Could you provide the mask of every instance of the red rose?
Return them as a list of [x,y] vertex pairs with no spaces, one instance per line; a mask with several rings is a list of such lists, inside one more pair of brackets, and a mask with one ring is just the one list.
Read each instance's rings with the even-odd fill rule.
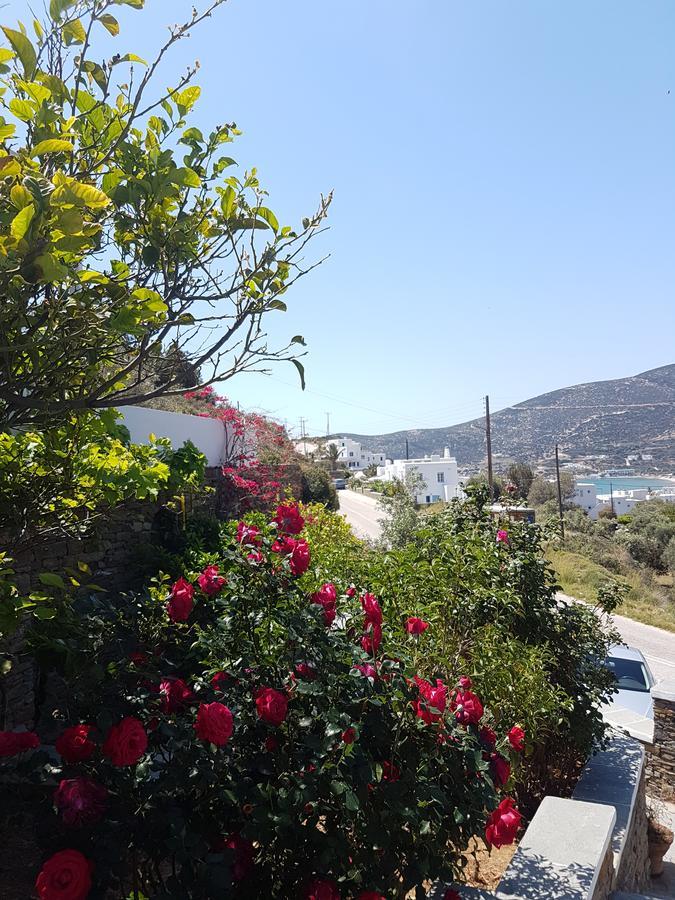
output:
[[377,677],[377,672],[374,666],[368,663],[366,664],[354,665],[352,669],[358,671],[365,677],[376,679]]
[[352,585],[345,592],[347,597],[352,598],[356,595],[356,588]]
[[136,667],[141,667],[145,665],[148,661],[148,654],[142,651],[135,651],[129,654],[129,659],[132,664]]
[[163,712],[168,713],[178,711],[195,698],[192,691],[182,679],[176,678],[174,679],[165,679],[160,682],[159,691]]
[[463,692],[458,692],[452,702],[451,707],[455,714],[455,718],[461,725],[478,724],[484,712],[482,704],[479,698],[474,694],[468,690]]
[[40,900],[85,900],[89,893],[92,885],[91,877],[94,865],[82,855],[79,851],[68,849],[56,853],[45,862],[37,878],[35,888]]
[[446,708],[447,700],[447,686],[439,679],[436,680],[436,688],[425,680],[415,676],[414,680],[418,687],[422,700],[418,701],[414,704],[417,716],[423,720],[426,724],[431,724],[440,720]]
[[363,891],[358,894],[357,900],[386,900],[386,896],[382,894],[375,891]]
[[365,624],[366,628],[370,624],[377,626],[381,625],[383,620],[382,613],[378,600],[371,593],[366,593],[361,598],[361,603],[365,616]]
[[279,742],[277,738],[273,736],[268,736],[264,743],[265,748],[267,752],[273,752],[277,750],[279,746]]
[[498,530],[496,537],[496,542],[505,544],[509,542],[509,538],[507,530]]
[[256,550],[247,555],[247,559],[250,563],[254,564],[258,564],[264,562],[264,556],[260,551]]
[[415,635],[421,635],[429,627],[429,623],[417,617],[408,617],[405,627],[408,634]]
[[461,900],[461,896],[459,892],[453,889],[447,888],[443,896],[443,900]]
[[377,652],[382,640],[382,629],[380,625],[371,625],[369,634],[366,635],[361,638],[361,648],[369,655],[374,656]]
[[487,746],[492,749],[495,747],[496,742],[497,738],[496,734],[493,729],[488,726],[484,726],[480,729],[479,736],[480,740]]
[[389,761],[382,762],[382,780],[389,783],[397,782],[400,778],[401,772],[398,766]]
[[254,857],[255,851],[252,843],[237,833],[233,833],[228,836],[221,839],[213,848],[214,852],[232,851],[234,854],[234,861],[232,865],[232,876],[234,881],[241,881],[249,874],[254,864]]
[[184,622],[188,619],[193,607],[193,599],[195,590],[192,584],[191,584],[181,577],[176,581],[172,587],[169,601],[167,605],[167,613],[170,619],[174,622]]
[[295,672],[298,677],[307,680],[315,680],[318,674],[314,666],[308,663],[300,663],[295,666]]
[[27,750],[36,748],[40,745],[40,741],[37,735],[33,732],[24,731],[20,732],[0,731],[0,758],[5,757],[11,757]]
[[279,532],[283,534],[292,535],[300,534],[304,526],[304,520],[296,505],[278,505],[276,513],[273,521],[277,523]]
[[199,739],[223,747],[229,740],[233,732],[233,716],[229,708],[220,702],[213,702],[208,704],[201,703],[198,710],[196,721],[194,726]]
[[470,677],[466,676],[461,676],[459,679],[459,685],[462,690],[470,690],[472,686],[472,681]]
[[497,808],[490,816],[486,824],[485,837],[488,847],[499,847],[513,843],[520,825],[522,817],[514,805],[513,799],[508,797],[503,799]]
[[518,726],[515,726],[508,732],[507,737],[512,748],[518,752],[522,752],[524,748],[525,731]]
[[64,824],[74,826],[80,826],[93,824],[101,818],[105,810],[108,792],[104,786],[86,777],[79,777],[61,781],[54,795],[54,803],[57,809],[61,812]]
[[148,739],[142,724],[137,718],[131,716],[123,719],[116,725],[112,726],[109,731],[102,748],[102,753],[111,760],[112,764],[119,767],[134,765],[138,762],[147,749]]
[[341,735],[343,743],[348,744],[352,744],[356,739],[356,730],[352,727],[348,727]]
[[302,894],[302,900],[341,900],[341,895],[335,882],[331,880],[326,880],[317,878],[311,880],[306,884]]
[[509,763],[504,757],[497,753],[492,753],[490,757],[490,769],[494,781],[497,786],[504,786],[509,779],[511,772],[511,768]]
[[80,724],[66,729],[55,742],[55,748],[65,762],[70,764],[87,761],[95,753],[96,746],[94,742],[89,739],[89,733],[93,730],[94,726],[87,724]]
[[272,552],[279,553],[285,556],[289,559],[289,564],[290,570],[293,575],[300,576],[306,572],[310,563],[310,553],[309,546],[305,540],[282,536],[274,542],[271,548]]
[[218,574],[218,567],[215,565],[208,565],[199,576],[197,581],[200,588],[207,596],[212,597],[219,593],[226,583],[226,579]]
[[226,672],[220,671],[214,674],[211,679],[210,682],[215,691],[223,692],[227,683],[232,680],[230,675]]
[[254,526],[248,525],[244,522],[240,521],[237,527],[236,538],[238,542],[243,545],[257,546],[261,543],[260,530]]
[[288,699],[284,694],[272,688],[261,688],[256,695],[256,707],[259,718],[263,721],[274,726],[278,726],[286,719],[288,704]]
[[337,593],[333,583],[324,583],[320,589],[311,596],[311,603],[323,606],[324,621],[327,626],[331,625],[336,616],[336,605]]

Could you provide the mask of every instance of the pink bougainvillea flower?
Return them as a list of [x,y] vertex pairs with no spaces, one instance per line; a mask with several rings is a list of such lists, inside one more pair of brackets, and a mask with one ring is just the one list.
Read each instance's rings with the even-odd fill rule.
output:
[[524,748],[525,732],[520,726],[515,726],[508,732],[507,737],[512,748],[518,752],[522,752]]
[[305,884],[302,894],[302,900],[341,900],[341,895],[335,881],[318,878],[315,878]]
[[194,695],[192,691],[182,679],[178,678],[166,678],[161,681],[159,687],[159,693],[161,700],[162,710],[166,713],[177,712],[194,699]]
[[487,820],[485,832],[485,839],[488,846],[498,848],[513,843],[521,823],[522,816],[515,807],[513,799],[508,797],[503,799]]
[[417,617],[410,617],[406,620],[405,629],[408,634],[418,636],[420,635],[429,628],[429,623]]
[[222,589],[226,582],[225,578],[217,573],[219,572],[217,565],[208,565],[198,577],[197,582],[203,593],[210,597],[217,595]]
[[297,664],[294,670],[297,677],[307,681],[315,680],[318,674],[316,668],[309,663],[303,662]]
[[79,724],[66,729],[55,742],[55,748],[65,762],[71,764],[90,760],[96,749],[96,745],[88,736],[95,728],[89,724]]
[[365,677],[376,679],[378,678],[377,672],[374,666],[368,663],[364,664],[360,664],[352,666],[353,670],[358,671]]
[[361,638],[361,648],[369,655],[373,656],[377,653],[382,641],[382,630],[381,625],[369,625],[369,632]]
[[305,524],[304,520],[297,507],[291,504],[283,504],[278,506],[273,521],[277,523],[279,532],[288,535],[296,535],[301,532]]
[[505,530],[498,530],[496,537],[496,543],[508,543],[509,539],[508,532]]
[[247,559],[250,563],[255,564],[261,564],[264,560],[264,556],[259,550],[255,550],[247,554]]
[[459,691],[455,694],[451,704],[451,708],[455,714],[457,722],[465,726],[472,724],[478,724],[483,715],[484,710],[481,702],[477,695],[468,690],[466,691]]
[[414,680],[418,687],[422,699],[415,702],[414,705],[417,716],[423,720],[426,724],[431,724],[440,720],[446,708],[448,689],[446,685],[439,679],[437,679],[435,688],[430,682],[415,676]]
[[22,732],[0,731],[0,758],[5,757],[11,757],[19,754],[27,750],[37,748],[40,744],[40,739],[34,732],[26,731]]
[[489,749],[493,749],[495,747],[497,738],[496,734],[493,729],[488,726],[484,726],[480,729],[479,738],[483,744],[485,744]]
[[92,884],[93,863],[86,858],[81,852],[73,849],[66,849],[56,853],[45,862],[36,880],[35,889],[40,900],[86,900],[90,892]]
[[147,735],[142,723],[136,718],[131,716],[123,719],[116,725],[112,726],[109,731],[102,748],[103,755],[109,758],[114,766],[121,767],[135,765],[145,753],[148,743]]
[[246,524],[243,520],[238,523],[236,534],[236,539],[240,545],[257,546],[261,543],[260,531],[257,527]]
[[61,780],[54,796],[54,804],[61,814],[64,824],[71,826],[81,826],[94,824],[102,817],[105,810],[108,792],[104,786],[86,777]]
[[362,608],[365,615],[365,626],[371,625],[378,626],[382,624],[383,618],[381,608],[377,599],[371,593],[365,593],[360,599]]
[[268,687],[260,689],[257,693],[255,702],[258,715],[261,720],[275,727],[281,725],[287,716],[288,704],[288,699],[285,694],[273,688]]
[[216,701],[208,704],[200,703],[194,728],[199,739],[213,744],[219,747],[226,745],[233,733],[233,716],[229,708],[223,704]]
[[511,772],[511,768],[509,763],[504,757],[497,753],[492,753],[490,757],[490,768],[493,779],[497,786],[503,786],[508,782]]
[[172,622],[186,622],[193,608],[193,601],[195,590],[194,586],[181,577],[174,584],[171,589],[170,598],[167,607],[167,613]]

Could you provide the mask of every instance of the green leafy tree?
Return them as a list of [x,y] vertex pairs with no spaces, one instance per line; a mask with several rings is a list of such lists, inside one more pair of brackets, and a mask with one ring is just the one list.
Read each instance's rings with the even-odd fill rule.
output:
[[[549,501],[553,500],[557,501],[557,485],[555,480],[550,480],[541,476],[536,476],[533,480],[528,495],[528,501],[534,506],[540,506]],[[569,499],[574,495],[575,489],[575,481],[573,476],[567,472],[561,472],[560,476],[562,497],[564,501]]]
[[396,480],[393,485],[394,489],[391,496],[382,496],[378,499],[378,503],[384,512],[384,516],[380,521],[382,533],[382,541],[386,546],[395,547],[402,547],[411,540],[419,526],[419,514],[417,508],[416,497],[425,490],[425,483],[420,473],[414,469],[407,471],[404,481]]
[[671,574],[675,575],[675,536],[671,537],[662,554],[662,562],[664,566]]
[[118,52],[102,62],[97,48],[102,35],[118,36],[115,7],[143,8],[144,0],[51,0],[46,18],[33,22],[34,37],[22,28],[2,26],[6,45],[0,48],[0,342],[0,421],[11,427],[50,424],[72,411],[121,406],[184,390],[186,368],[205,385],[242,371],[265,370],[272,360],[291,360],[304,375],[296,352],[305,342],[296,334],[281,348],[270,347],[265,333],[270,314],[287,309],[282,298],[289,286],[314,266],[302,258],[308,241],[321,229],[331,198],[322,198],[318,210],[296,230],[280,223],[269,206],[255,169],[241,173],[226,148],[240,132],[234,124],[220,124],[205,133],[189,119],[200,95],[193,65],[167,88],[156,86],[158,69],[171,49],[226,1],[216,0],[171,29],[156,58],[148,63],[132,53]]
[[507,473],[507,480],[516,487],[516,496],[520,499],[527,499],[534,477],[534,472],[529,464],[521,462],[516,462],[509,466]]
[[334,472],[336,471],[340,457],[340,451],[338,447],[335,443],[330,443],[326,449],[326,455],[328,460],[329,460],[331,471]]

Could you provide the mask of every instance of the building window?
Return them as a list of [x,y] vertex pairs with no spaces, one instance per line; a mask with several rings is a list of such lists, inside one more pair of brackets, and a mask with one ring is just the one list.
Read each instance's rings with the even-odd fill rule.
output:
[[351,457],[355,456],[354,455],[354,454],[351,450],[349,453],[350,458]]
[[438,472],[437,475],[437,482],[440,483],[444,483],[444,472]]

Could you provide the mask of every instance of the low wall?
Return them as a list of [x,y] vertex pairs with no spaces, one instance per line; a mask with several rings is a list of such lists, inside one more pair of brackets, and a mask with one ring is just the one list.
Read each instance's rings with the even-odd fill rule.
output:
[[592,757],[582,773],[572,798],[545,797],[521,839],[515,854],[495,892],[479,891],[460,885],[435,885],[431,895],[434,900],[442,900],[446,889],[453,886],[464,897],[485,900],[553,900],[606,900],[613,891],[640,892],[649,884],[649,866],[645,796],[645,753],[639,742],[616,732],[607,750]]
[[675,801],[675,680],[659,682],[652,690],[654,710],[654,732],[653,743],[647,745],[647,788],[650,795],[666,801]]
[[218,466],[223,464],[224,460],[227,436],[224,424],[219,420],[209,417],[178,413],[145,407],[129,406],[120,409],[122,422],[129,431],[132,443],[148,444],[150,434],[171,439],[173,448],[180,449],[188,439],[205,455],[209,466]]

